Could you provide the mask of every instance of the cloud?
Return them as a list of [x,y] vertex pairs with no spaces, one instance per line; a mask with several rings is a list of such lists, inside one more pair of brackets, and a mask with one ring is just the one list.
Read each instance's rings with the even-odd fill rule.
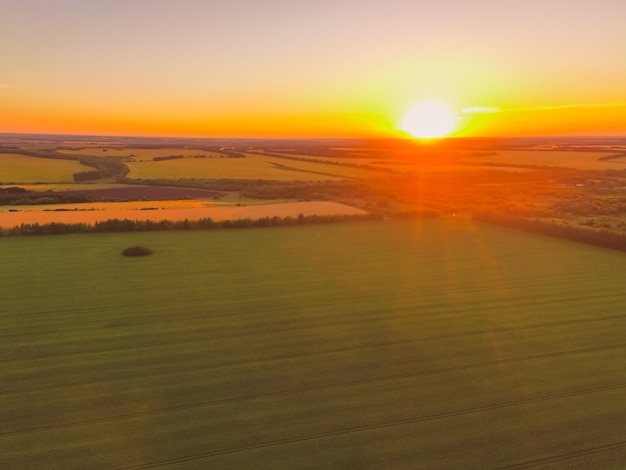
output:
[[462,109],[462,113],[467,114],[491,114],[505,112],[505,113],[516,112],[545,111],[581,108],[617,108],[626,107],[626,102],[615,102],[611,103],[574,103],[555,105],[540,105],[521,107],[502,108],[491,106],[475,106]]
[[9,88],[9,85],[7,84],[0,83],[0,89]]
[[524,107],[508,108],[502,111],[513,112],[542,111],[582,108],[615,108],[626,107],[626,102],[614,102],[612,103],[575,103],[556,105],[541,105]]
[[557,105],[539,106],[534,109],[547,110],[559,109],[580,108],[602,108],[625,107],[626,103],[622,102],[618,102],[616,103],[583,103],[571,104]]
[[501,109],[497,107],[489,106],[475,106],[473,107],[465,108],[461,111],[464,113],[473,114],[488,114],[497,113],[501,111]]

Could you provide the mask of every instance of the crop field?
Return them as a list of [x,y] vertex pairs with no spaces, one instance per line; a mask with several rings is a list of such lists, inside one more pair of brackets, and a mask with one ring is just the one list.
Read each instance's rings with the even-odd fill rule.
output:
[[313,181],[373,177],[381,174],[374,171],[310,162],[303,162],[247,153],[246,158],[215,158],[197,159],[191,158],[161,161],[146,161],[128,162],[127,165],[130,169],[129,177],[139,179],[169,179],[192,178],[256,179]]
[[[131,188],[135,186],[131,185],[110,183],[71,183],[67,182],[65,183],[54,183],[32,184],[20,184],[20,187],[29,191],[39,192],[54,191],[79,191],[104,189]],[[78,171],[88,171],[88,167],[81,165],[81,169]],[[0,188],[6,188],[14,185],[0,185]]]
[[[207,232],[80,235],[0,238],[0,468],[118,469],[349,468],[621,468],[626,457],[626,290],[626,254],[449,218],[440,220],[370,222],[271,229],[228,230]],[[137,244],[155,250],[148,258],[123,258],[119,252]]]
[[471,157],[464,159],[469,162],[484,163],[534,165],[541,165],[557,167],[571,168],[581,170],[598,170],[615,169],[619,170],[626,169],[626,161],[622,160],[600,160],[600,158],[608,156],[614,155],[618,152],[586,152],[564,151],[545,151],[517,150],[503,151],[499,150],[493,155],[486,155],[478,157]]
[[39,158],[16,154],[0,154],[0,183],[4,184],[19,183],[31,183],[42,182],[47,183],[58,182],[60,183],[73,181],[73,173],[89,170],[89,168],[75,161]]
[[[457,172],[480,171],[485,171],[484,167],[473,164],[472,159],[467,159],[461,158],[461,162],[469,161],[471,164],[454,163],[445,155],[441,155],[441,163],[436,163],[438,157],[430,155],[428,161],[424,161],[418,156],[398,158],[386,158],[384,155],[379,158],[369,158],[365,157],[355,158],[307,155],[295,155],[289,154],[288,156],[305,159],[314,159],[321,162],[344,163],[358,165],[368,165],[380,168],[385,168],[404,173],[427,172],[441,172],[452,171]],[[523,168],[516,168],[508,166],[499,167],[490,165],[488,170],[513,171],[530,171]],[[290,162],[286,158],[285,162]]]
[[[378,158],[363,157],[355,158],[332,156],[300,155],[287,154],[296,158],[313,159],[324,161],[363,164],[390,168],[395,170],[408,172],[423,171],[474,171],[484,169],[475,164],[489,164],[489,169],[511,170],[510,165],[533,166],[550,166],[583,170],[626,169],[626,158],[618,158],[606,160],[600,160],[604,157],[615,155],[619,152],[561,151],[513,150],[498,150],[494,152],[484,152],[484,155],[472,155],[476,152],[463,152],[451,156],[443,151],[439,157],[436,153],[430,153],[423,156],[417,155],[402,154],[396,157],[383,154]],[[437,164],[438,159],[443,164]],[[497,164],[507,165],[502,167]]]
[[132,158],[138,161],[152,161],[154,157],[162,157],[176,155],[182,155],[186,157],[202,156],[206,158],[213,157],[224,157],[224,155],[219,153],[202,150],[181,148],[176,147],[170,148],[160,148],[156,149],[125,147],[96,146],[94,147],[82,147],[75,149],[60,149],[59,154],[76,155],[85,155],[103,157],[117,157]]
[[157,222],[164,220],[174,221],[193,220],[209,218],[215,221],[248,219],[255,220],[267,217],[290,217],[297,218],[301,213],[305,216],[320,215],[347,215],[366,214],[364,210],[331,201],[315,201],[244,205],[235,205],[235,203],[223,203],[219,205],[209,201],[194,200],[184,201],[147,201],[90,203],[50,205],[20,206],[20,211],[10,210],[11,206],[0,207],[0,228],[10,228],[25,224],[40,224],[59,223],[72,224],[83,223],[92,224],[110,219],[148,220]]

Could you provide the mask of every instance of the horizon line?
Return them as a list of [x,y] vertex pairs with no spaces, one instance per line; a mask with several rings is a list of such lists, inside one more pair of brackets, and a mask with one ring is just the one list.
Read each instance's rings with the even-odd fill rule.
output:
[[548,139],[552,138],[583,139],[594,139],[611,138],[626,139],[626,134],[596,134],[564,135],[560,134],[546,135],[532,135],[480,136],[449,136],[441,138],[425,139],[394,135],[382,136],[347,136],[339,137],[335,136],[301,137],[252,137],[242,136],[234,137],[204,136],[138,135],[95,134],[39,132],[0,132],[0,136],[34,136],[59,137],[104,138],[116,138],[120,139],[127,138],[143,139],[194,140],[255,140],[259,141],[266,140],[376,140],[406,140],[420,142],[440,142],[454,140],[467,140],[490,139],[498,140],[507,139]]

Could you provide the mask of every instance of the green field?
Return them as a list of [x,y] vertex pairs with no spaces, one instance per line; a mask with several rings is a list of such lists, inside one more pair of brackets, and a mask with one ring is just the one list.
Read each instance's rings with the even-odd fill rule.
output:
[[76,161],[40,158],[17,154],[4,154],[0,153],[0,184],[27,183],[35,183],[39,182],[48,183],[57,183],[73,182],[73,173],[90,170],[89,168]]
[[[622,468],[626,455],[626,290],[626,258],[624,254],[456,219],[417,221],[389,221],[271,229],[230,230],[206,232],[80,235],[0,239],[0,424],[0,468],[108,468],[227,468],[483,468]],[[155,250],[147,258],[122,258],[119,252],[137,243]]]
[[214,158],[198,159],[190,158],[162,161],[139,161],[126,163],[130,170],[129,177],[137,179],[175,179],[184,178],[246,179],[289,180],[310,181],[373,177],[381,174],[373,171],[314,162],[304,162],[254,154],[247,154],[245,158]]

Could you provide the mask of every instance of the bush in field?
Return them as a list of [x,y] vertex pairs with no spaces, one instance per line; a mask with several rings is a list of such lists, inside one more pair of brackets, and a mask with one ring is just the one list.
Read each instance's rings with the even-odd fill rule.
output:
[[132,247],[129,247],[122,251],[122,255],[125,256],[133,257],[142,256],[146,256],[152,254],[152,250],[148,248],[140,246],[136,246]]

